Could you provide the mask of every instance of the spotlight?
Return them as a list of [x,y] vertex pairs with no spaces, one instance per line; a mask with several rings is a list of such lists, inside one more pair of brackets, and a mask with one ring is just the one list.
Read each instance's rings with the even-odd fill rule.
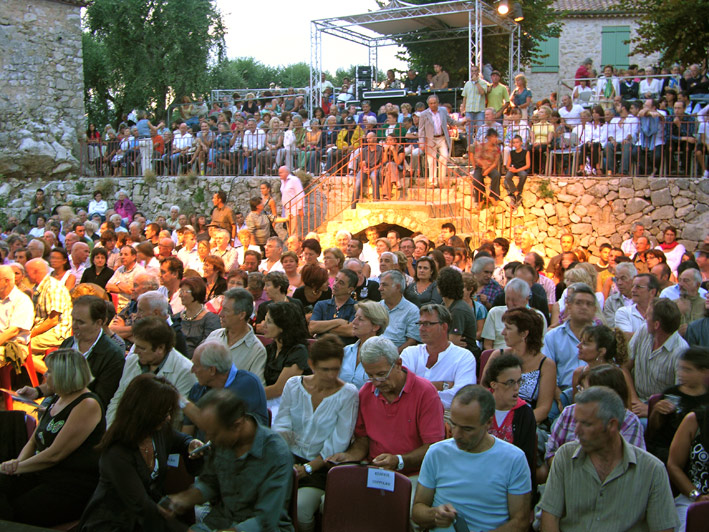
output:
[[516,2],[513,6],[512,10],[513,16],[513,20],[516,22],[520,22],[524,20],[524,16],[521,4],[517,3]]
[[507,0],[501,0],[498,4],[497,10],[500,15],[507,15],[509,11],[509,1]]

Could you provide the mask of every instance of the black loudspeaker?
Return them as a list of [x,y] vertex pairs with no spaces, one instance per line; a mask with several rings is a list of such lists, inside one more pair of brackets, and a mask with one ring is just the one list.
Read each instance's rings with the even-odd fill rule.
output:
[[372,70],[370,66],[358,66],[356,69],[356,78],[360,80],[371,80],[372,76]]

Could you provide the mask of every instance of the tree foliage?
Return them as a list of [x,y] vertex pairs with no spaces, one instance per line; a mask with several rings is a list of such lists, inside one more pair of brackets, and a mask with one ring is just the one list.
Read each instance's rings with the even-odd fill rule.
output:
[[631,41],[635,53],[650,55],[659,51],[661,55],[661,62],[667,64],[677,61],[685,63],[701,63],[706,61],[709,51],[709,0],[622,0],[616,9],[636,14],[638,24],[637,37]]
[[[208,88],[208,70],[210,62],[221,60],[224,50],[224,29],[221,16],[213,0],[96,0],[86,9],[86,23],[92,39],[83,39],[91,55],[99,49],[106,61],[106,68],[102,71],[105,76],[99,79],[90,74],[86,89],[98,99],[111,101],[118,117],[134,108],[152,109],[161,117],[173,98],[202,92]],[[89,103],[89,109],[99,104]]]
[[[425,42],[409,42],[403,44],[407,52],[401,58],[409,62],[410,66],[420,72],[433,72],[433,63],[442,64],[450,76],[452,84],[458,85],[468,79],[468,40],[467,36],[443,41]],[[537,62],[542,57],[538,49],[538,44],[546,38],[559,35],[561,28],[557,21],[559,15],[551,9],[552,0],[520,0],[525,19],[520,23],[521,31],[521,64],[528,65]],[[504,74],[508,71],[509,39],[508,34],[496,35],[493,29],[483,28],[483,60]],[[439,3],[447,0],[408,0],[414,4],[428,4]],[[426,35],[423,29],[420,33],[422,41]],[[485,0],[489,5],[494,6],[496,2]]]

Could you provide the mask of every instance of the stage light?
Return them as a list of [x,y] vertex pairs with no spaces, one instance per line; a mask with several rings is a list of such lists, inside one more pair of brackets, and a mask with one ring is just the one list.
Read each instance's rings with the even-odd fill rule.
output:
[[513,16],[513,20],[516,22],[520,22],[524,20],[524,16],[521,4],[519,3],[515,3],[512,10]]
[[508,0],[501,0],[498,4],[497,10],[500,15],[507,15],[509,11],[509,4]]

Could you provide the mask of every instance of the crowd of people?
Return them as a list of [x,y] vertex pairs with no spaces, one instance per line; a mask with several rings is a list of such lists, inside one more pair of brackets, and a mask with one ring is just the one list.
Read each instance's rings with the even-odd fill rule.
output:
[[[49,527],[80,518],[82,530],[180,530],[194,507],[210,503],[191,530],[292,530],[290,503],[293,478],[298,478],[297,507],[298,529],[314,530],[332,464],[354,462],[399,472],[413,481],[412,520],[418,528],[448,527],[457,518],[471,529],[527,530],[537,502],[543,530],[593,527],[599,518],[607,529],[668,530],[683,522],[691,502],[709,500],[704,445],[709,397],[709,237],[691,254],[677,241],[678,229],[665,226],[657,236],[639,222],[619,248],[604,243],[593,256],[568,233],[561,234],[557,256],[544,256],[525,227],[515,227],[512,242],[489,232],[475,250],[448,222],[434,238],[368,228],[362,240],[349,233],[272,236],[271,218],[279,206],[265,185],[246,216],[233,212],[223,191],[214,195],[212,213],[183,214],[177,206],[149,221],[122,191],[111,209],[98,191],[88,211],[68,213],[66,205],[56,209],[38,189],[28,219],[5,226],[0,245],[0,338],[6,363],[20,369],[29,355],[44,378],[38,387],[18,385],[18,395],[41,402],[38,427],[20,454],[0,464],[0,519]],[[198,477],[190,488],[166,497],[166,471],[181,461]],[[282,191],[293,176],[282,167]],[[546,484],[540,502],[537,485]],[[670,479],[678,493],[673,501]]]

